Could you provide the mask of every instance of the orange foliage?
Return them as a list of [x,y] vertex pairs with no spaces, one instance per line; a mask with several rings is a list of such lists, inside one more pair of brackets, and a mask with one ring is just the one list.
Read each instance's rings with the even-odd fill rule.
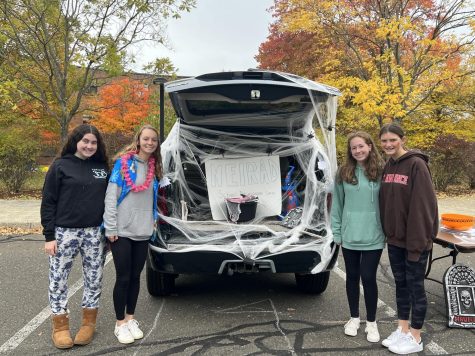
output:
[[55,132],[48,130],[41,130],[40,132],[41,142],[42,142],[47,145],[55,145],[58,141],[59,143],[59,134],[56,132]]
[[[342,91],[338,125],[350,131],[358,126],[369,131],[375,130],[384,123],[393,120],[410,124],[420,122],[422,117],[428,121],[440,106],[440,97],[455,96],[459,92],[454,89],[463,84],[464,77],[468,78],[474,74],[467,65],[473,56],[475,37],[470,29],[475,13],[475,9],[469,7],[464,0],[437,1],[433,0],[403,0],[385,1],[363,0],[274,0],[273,13],[275,21],[271,26],[267,40],[261,44],[256,58],[261,68],[288,71],[336,86]],[[466,120],[466,114],[460,113],[457,118]],[[445,129],[446,120],[440,123],[441,130]],[[453,109],[448,112],[461,112]],[[425,122],[421,127],[428,128]]]
[[94,113],[94,117],[93,124],[105,133],[131,133],[135,127],[139,125],[151,112],[151,106],[149,102],[150,94],[150,89],[141,82],[126,77],[117,80],[100,88],[97,97],[90,102],[91,108]]

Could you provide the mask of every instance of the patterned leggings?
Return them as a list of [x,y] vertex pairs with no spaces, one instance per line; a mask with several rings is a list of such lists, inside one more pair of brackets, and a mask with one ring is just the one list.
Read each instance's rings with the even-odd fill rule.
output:
[[101,231],[100,227],[76,228],[70,228],[56,227],[55,231],[55,235],[57,243],[57,254],[49,257],[49,302],[53,314],[60,314],[67,313],[67,309],[68,285],[67,280],[72,268],[74,259],[80,251],[82,258],[82,264],[84,284],[82,303],[82,308],[97,308],[102,289],[102,282],[106,243]]
[[423,325],[427,308],[427,301],[424,284],[425,275],[428,259],[429,251],[424,251],[417,262],[409,261],[407,257],[407,250],[393,245],[388,245],[388,254],[392,271],[396,286],[396,297],[398,320],[408,320],[411,313],[411,327],[415,329],[421,329]]

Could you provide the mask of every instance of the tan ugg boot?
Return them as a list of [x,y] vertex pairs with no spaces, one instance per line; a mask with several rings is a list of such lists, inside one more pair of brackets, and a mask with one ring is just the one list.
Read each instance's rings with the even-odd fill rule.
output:
[[82,324],[74,340],[74,344],[79,345],[85,345],[89,344],[92,340],[95,330],[96,324],[96,320],[98,309],[96,308],[83,308],[83,313]]
[[52,321],[53,327],[52,338],[54,346],[60,349],[67,349],[73,347],[74,343],[71,337],[69,326],[69,318],[68,314],[61,314],[57,315],[52,315]]

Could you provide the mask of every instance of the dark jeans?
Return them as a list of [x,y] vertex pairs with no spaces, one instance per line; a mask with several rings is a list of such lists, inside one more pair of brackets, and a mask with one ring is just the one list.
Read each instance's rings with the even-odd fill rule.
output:
[[388,245],[388,254],[392,271],[396,286],[396,297],[398,320],[408,320],[411,314],[411,327],[415,329],[421,329],[423,325],[427,308],[427,299],[424,284],[425,275],[428,259],[429,251],[424,251],[417,262],[409,261],[407,257],[407,250],[393,245]]
[[359,317],[359,298],[360,292],[359,284],[361,279],[363,285],[364,295],[367,317],[367,321],[372,322],[376,321],[376,315],[378,295],[378,291],[376,279],[377,268],[382,254],[382,249],[364,251],[342,248],[346,272],[346,291],[349,304],[351,317],[355,318]]
[[113,292],[113,299],[115,312],[117,321],[125,319],[125,312],[130,315],[134,314],[140,287],[140,275],[145,263],[148,250],[148,241],[134,241],[125,237],[120,237],[115,242],[111,243],[111,250],[116,271],[116,280]]

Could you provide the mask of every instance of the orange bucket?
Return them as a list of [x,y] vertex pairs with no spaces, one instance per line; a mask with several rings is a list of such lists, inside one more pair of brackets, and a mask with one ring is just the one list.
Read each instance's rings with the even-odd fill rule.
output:
[[447,213],[441,215],[441,224],[450,229],[460,230],[462,231],[471,229],[474,225],[475,221],[474,216],[458,214]]

